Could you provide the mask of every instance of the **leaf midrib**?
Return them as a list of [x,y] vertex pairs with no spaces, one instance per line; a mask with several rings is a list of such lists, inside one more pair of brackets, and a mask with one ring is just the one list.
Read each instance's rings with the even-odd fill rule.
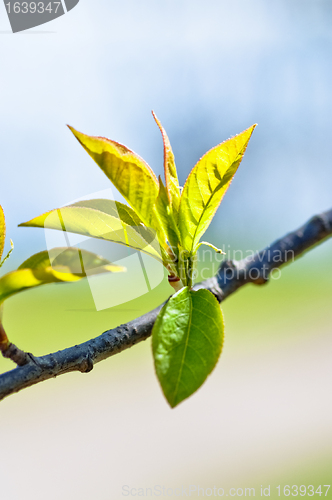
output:
[[[212,199],[215,195],[218,190],[223,186],[223,180],[226,174],[229,170],[238,160],[244,148],[242,148],[240,153],[237,155],[235,160],[233,161],[224,174],[220,182],[216,187],[210,196],[206,204],[205,205],[198,222],[192,239],[192,245],[190,251],[191,255],[193,252],[195,239],[202,219],[206,211],[206,209],[209,205]],[[197,180],[197,184],[202,200],[204,202],[198,182]],[[188,202],[190,200],[189,196],[188,198]],[[208,176],[209,183],[210,185],[210,181]],[[218,206],[216,209],[217,210]]]
[[183,370],[184,362],[186,354],[188,347],[192,317],[192,299],[189,290],[188,298],[189,296],[190,304],[190,314],[188,324],[187,332],[184,350],[180,367],[180,370],[178,378],[175,389],[173,395],[173,405],[175,402],[175,398],[176,398]]
[[[207,202],[204,207],[196,227],[192,240],[192,245],[190,251],[191,255],[193,252],[194,244],[198,230],[200,226],[201,221],[206,211],[206,209],[210,203],[212,199],[218,190],[219,190],[222,183],[222,181],[220,181],[220,182],[216,188],[214,190],[210,196]],[[204,201],[202,196],[201,194],[202,200],[203,201]]]

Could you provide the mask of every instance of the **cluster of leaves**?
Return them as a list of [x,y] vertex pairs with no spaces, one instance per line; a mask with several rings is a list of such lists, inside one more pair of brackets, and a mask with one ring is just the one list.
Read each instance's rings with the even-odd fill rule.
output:
[[[86,276],[86,269],[89,269],[89,274],[95,274],[103,272],[117,272],[125,270],[90,252],[69,247],[57,248],[47,251],[43,251],[33,255],[21,264],[17,270],[8,273],[0,278],[0,350],[5,351],[10,343],[2,325],[3,305],[4,301],[10,297],[24,290],[45,284],[54,283],[74,282],[81,279]],[[11,249],[5,258],[1,261],[2,256],[5,244],[6,226],[4,212],[0,205],[0,267],[10,255],[13,248],[13,244],[11,240]]]
[[169,274],[169,281],[176,291],[163,308],[153,328],[152,341],[156,372],[165,395],[172,408],[188,397],[200,387],[216,364],[222,349],[224,325],[222,313],[216,298],[207,290],[193,291],[197,250],[204,243],[219,251],[212,244],[199,242],[211,221],[242,159],[255,125],[207,152],[193,168],[181,192],[172,149],[166,133],[156,116],[153,115],[161,132],[164,146],[164,168],[166,185],[154,173],[146,162],[126,146],[105,138],[86,135],[70,127],[73,134],[118,190],[130,206],[108,200],[93,200],[81,202],[46,213],[20,225],[34,227],[44,227],[72,232],[119,243],[147,253],[164,264]]

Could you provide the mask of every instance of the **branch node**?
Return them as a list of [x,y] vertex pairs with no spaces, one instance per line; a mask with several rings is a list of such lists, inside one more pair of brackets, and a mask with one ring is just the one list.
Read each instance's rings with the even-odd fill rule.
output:
[[89,355],[83,359],[80,364],[78,370],[82,373],[86,373],[91,372],[94,366],[93,361],[90,355]]
[[248,275],[247,280],[256,285],[264,285],[268,283],[269,281],[269,274],[273,271],[273,267],[272,270],[269,265],[264,264],[260,267],[256,267],[254,262],[254,265],[247,270]]

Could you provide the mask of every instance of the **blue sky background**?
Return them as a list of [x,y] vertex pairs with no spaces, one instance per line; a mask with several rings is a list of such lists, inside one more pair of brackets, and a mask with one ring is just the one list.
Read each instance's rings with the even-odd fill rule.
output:
[[45,247],[44,235],[38,230],[16,228],[18,223],[75,199],[108,188],[109,181],[73,138],[64,125],[68,123],[87,133],[106,136],[123,143],[145,158],[157,173],[162,173],[162,146],[160,134],[149,112],[154,109],[171,138],[182,184],[192,167],[205,151],[254,123],[258,124],[242,165],[211,227],[208,237],[218,244],[258,248],[303,222],[313,214],[330,207],[332,178],[330,153],[332,102],[332,7],[329,1],[284,1],[244,0],[170,1],[158,3],[151,0],[114,2],[109,0],[94,2],[81,0],[77,7],[65,16],[33,30],[11,35],[4,5],[0,5],[1,133],[1,172],[0,199],[6,213],[9,236],[13,238],[17,249],[12,265],[28,251],[36,251]]

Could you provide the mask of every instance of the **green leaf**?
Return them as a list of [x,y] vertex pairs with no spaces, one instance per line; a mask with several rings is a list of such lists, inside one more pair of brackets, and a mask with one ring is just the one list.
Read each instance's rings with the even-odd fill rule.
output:
[[5,222],[5,218],[3,210],[1,206],[0,204],[0,263],[1,261],[5,243],[6,227]]
[[146,162],[136,154],[125,146],[118,143],[102,137],[94,137],[86,135],[77,131],[73,128],[69,127],[73,134],[88,153],[94,160],[119,191],[147,227],[152,227],[157,230],[159,229],[155,211],[155,202],[158,195],[158,183],[155,174]]
[[52,249],[50,252],[46,251],[41,252],[32,256],[28,259],[15,271],[8,273],[0,278],[0,304],[9,297],[26,289],[50,283],[67,282],[74,282],[79,280],[86,276],[86,270],[89,275],[98,274],[105,272],[122,272],[124,268],[119,267],[100,257],[88,251],[65,247]]
[[186,287],[171,297],[158,316],[152,331],[152,343],[156,372],[166,399],[172,408],[195,392],[203,383],[216,365],[222,349],[224,325],[222,313],[218,302],[210,291],[203,289],[194,292]]
[[12,240],[10,240],[11,248],[8,252],[6,256],[2,259],[3,252],[5,244],[6,230],[5,218],[3,210],[0,204],[0,269],[4,263],[10,256],[14,248],[14,245]]
[[158,197],[156,201],[156,208],[160,217],[161,225],[163,229],[167,239],[172,249],[174,254],[176,255],[178,248],[178,244],[180,236],[177,226],[174,219],[166,189],[159,175],[159,192]]
[[169,139],[165,131],[157,117],[153,111],[152,112],[153,116],[161,132],[163,140],[164,150],[164,166],[167,194],[169,201],[171,207],[176,215],[178,211],[180,203],[180,197],[181,199],[178,177],[173,152],[170,143]]
[[179,227],[182,239],[182,246],[191,253],[195,253],[199,241],[209,225],[221,201],[231,182],[242,159],[251,136],[256,125],[254,125],[236,136],[213,148],[202,157],[190,173],[183,189],[179,211]]
[[51,266],[54,270],[61,271],[61,268],[64,268],[66,272],[77,274],[81,278],[86,276],[86,269],[90,275],[90,271],[94,270],[94,275],[99,273],[98,269],[101,268],[99,272],[121,272],[125,269],[120,266],[113,264],[95,253],[72,247],[58,247],[47,251],[43,251],[33,255],[25,261],[19,266],[18,270],[25,269],[44,269]]
[[10,249],[7,254],[3,259],[4,260],[0,261],[0,268],[1,268],[6,260],[9,259],[9,258],[11,254],[14,249],[14,244],[12,240],[10,239],[11,248]]
[[119,202],[105,199],[98,199],[94,200],[81,201],[72,205],[48,212],[29,221],[19,225],[25,227],[36,227],[53,229],[80,234],[90,237],[97,238],[122,244],[144,252],[161,262],[160,249],[154,232],[143,225],[140,219],[131,208]]

